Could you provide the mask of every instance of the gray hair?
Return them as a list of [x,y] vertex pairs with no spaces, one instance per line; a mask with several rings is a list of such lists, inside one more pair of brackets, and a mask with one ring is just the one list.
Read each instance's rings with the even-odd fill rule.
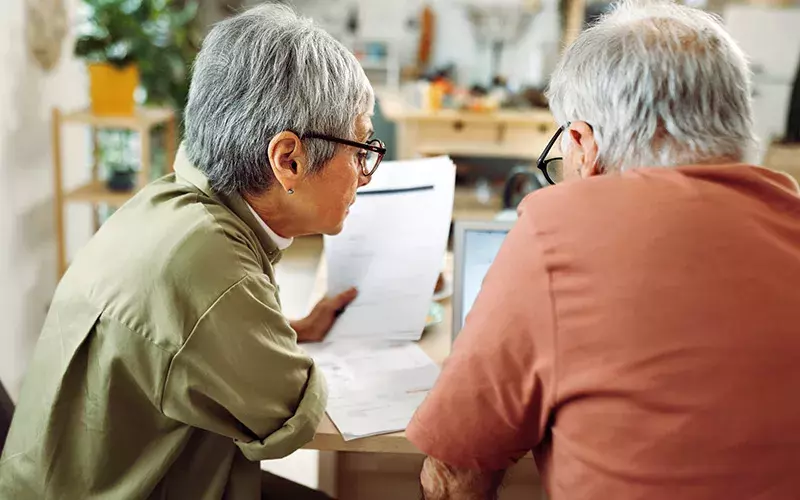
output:
[[[357,59],[340,43],[308,19],[299,17],[290,7],[266,3],[217,24],[208,35],[194,64],[193,75],[185,116],[185,147],[188,158],[208,176],[212,189],[225,194],[259,193],[269,188],[273,178],[269,164],[268,146],[273,137],[283,131],[292,131],[302,138],[307,133],[318,133],[355,140],[355,123],[359,116],[372,113],[374,102],[373,90]],[[310,173],[316,172],[336,154],[337,144],[317,139],[303,139]]]
[[666,2],[647,3],[627,1],[619,4],[614,10],[580,35],[564,55],[551,79],[548,94],[551,109],[559,123],[584,120],[593,127],[599,150],[598,165],[606,171],[646,166],[672,166],[695,163],[706,163],[728,159],[741,162],[754,146],[750,75],[746,57],[715,16],[695,9]]

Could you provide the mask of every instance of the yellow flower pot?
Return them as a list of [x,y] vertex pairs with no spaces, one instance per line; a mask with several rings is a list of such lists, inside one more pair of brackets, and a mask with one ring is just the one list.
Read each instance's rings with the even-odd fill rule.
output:
[[91,107],[93,113],[97,115],[110,116],[128,116],[133,114],[135,106],[134,93],[139,83],[139,74],[138,67],[134,64],[119,68],[106,63],[91,63],[89,67]]

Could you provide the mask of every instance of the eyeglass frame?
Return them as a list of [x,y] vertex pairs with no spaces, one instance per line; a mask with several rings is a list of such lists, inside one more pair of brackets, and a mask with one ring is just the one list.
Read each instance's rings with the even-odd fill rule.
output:
[[374,167],[367,173],[364,168],[361,168],[361,173],[366,177],[372,176],[380,164],[387,151],[384,143],[379,138],[372,139],[365,143],[350,140],[324,134],[312,133],[307,133],[302,136],[302,139],[317,139],[324,140],[357,148],[374,152],[379,155]]
[[559,157],[547,158],[547,156],[557,140],[564,131],[570,126],[570,122],[567,123],[559,127],[553,136],[549,141],[542,152],[537,161],[537,168],[542,171],[543,175],[550,185],[556,185],[556,182],[552,180],[547,170],[547,166],[554,161],[563,161],[563,157]]

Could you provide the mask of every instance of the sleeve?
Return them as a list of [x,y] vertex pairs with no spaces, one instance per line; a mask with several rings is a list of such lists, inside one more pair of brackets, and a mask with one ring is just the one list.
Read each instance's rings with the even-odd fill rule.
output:
[[309,357],[296,344],[296,334],[282,314],[273,288],[265,276],[251,276],[244,278],[221,295],[199,320],[184,345],[173,359],[166,377],[162,399],[162,411],[166,416],[193,426],[232,438],[248,459],[254,461],[285,457],[311,440],[325,411],[326,391],[324,379]]
[[438,381],[416,413],[407,431],[407,438],[425,454],[456,467],[478,470],[504,470],[540,443],[544,435],[555,392],[554,359],[555,322],[550,290],[550,278],[532,221],[522,213],[487,273],[478,296],[455,343]]

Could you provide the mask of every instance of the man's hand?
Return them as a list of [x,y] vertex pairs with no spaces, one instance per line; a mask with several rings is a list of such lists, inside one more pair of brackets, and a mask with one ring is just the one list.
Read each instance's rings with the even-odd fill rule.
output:
[[497,493],[506,471],[480,471],[455,468],[429,456],[424,463],[420,477],[424,500],[447,500],[451,499],[464,500],[493,500],[497,498]]
[[313,309],[307,318],[291,322],[290,324],[297,334],[297,338],[298,342],[319,342],[323,340],[335,322],[336,318],[344,309],[348,305],[356,298],[357,292],[354,287],[336,296],[322,299]]

